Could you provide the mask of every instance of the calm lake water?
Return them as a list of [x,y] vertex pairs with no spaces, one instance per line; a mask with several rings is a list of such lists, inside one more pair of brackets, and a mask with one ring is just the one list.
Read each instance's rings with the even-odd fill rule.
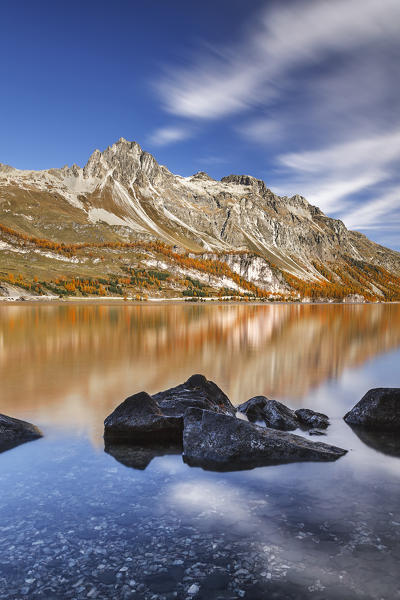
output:
[[[0,454],[0,599],[187,599],[300,599],[336,600],[400,598],[400,440],[368,436],[361,440],[341,418],[372,386],[400,386],[400,305],[216,305],[51,304],[0,305],[0,412],[36,423],[46,437]],[[194,373],[202,373],[217,383],[236,405],[260,393],[282,401],[294,408],[306,407],[327,413],[332,420],[326,437],[317,439],[349,449],[348,455],[333,463],[299,463],[231,473],[212,473],[185,465],[180,455],[144,456],[145,469],[131,469],[104,452],[102,420],[127,396],[142,390],[154,393],[182,382]]]

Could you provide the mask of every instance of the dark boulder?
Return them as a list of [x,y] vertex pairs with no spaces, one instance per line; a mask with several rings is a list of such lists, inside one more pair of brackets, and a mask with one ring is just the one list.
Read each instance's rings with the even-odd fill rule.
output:
[[141,392],[128,398],[113,411],[104,421],[104,437],[106,442],[115,443],[146,444],[150,443],[155,445],[159,443],[180,442],[182,438],[183,419],[180,417],[168,416],[164,415],[155,399],[145,392]]
[[193,375],[184,383],[151,396],[145,392],[141,392],[128,398],[107,417],[104,423],[105,427],[104,436],[106,443],[139,445],[148,444],[182,443],[183,417],[186,410],[190,407],[195,407],[223,414],[235,415],[236,411],[228,398],[216,384],[208,380],[202,375]]
[[329,426],[329,417],[322,413],[316,412],[310,409],[299,409],[294,412],[299,421],[301,426],[305,427],[325,429]]
[[268,399],[267,397],[263,396],[256,396],[251,398],[237,407],[238,411],[246,415],[249,421],[253,423],[257,421],[264,421],[264,408]]
[[283,404],[275,400],[271,400],[264,396],[255,396],[243,404],[238,407],[238,410],[246,415],[251,422],[260,421],[264,421],[267,427],[274,429],[286,431],[298,429],[299,422],[294,411],[290,409]]
[[20,420],[1,414],[0,415],[0,452],[3,452],[26,442],[34,440],[42,437],[41,431],[35,426],[30,423]]
[[182,454],[182,446],[177,444],[169,444],[145,446],[141,446],[105,443],[105,452],[111,455],[116,460],[125,466],[135,469],[142,470],[146,469],[153,459],[160,456]]
[[198,409],[188,409],[185,414],[184,421],[183,446],[185,462],[192,466],[199,466],[205,469],[223,471],[246,469],[262,466],[301,461],[332,461],[346,454],[345,450],[325,444],[311,441],[302,437],[284,432],[262,427],[237,418]]
[[344,420],[351,426],[361,426],[368,429],[388,431],[400,431],[400,388],[376,388],[368,391],[360,401],[344,416]]
[[198,374],[193,375],[184,383],[153,395],[163,413],[170,416],[183,416],[187,408],[199,408],[219,413],[226,414],[235,415],[236,411],[235,407],[231,404],[230,400],[214,382],[207,380],[205,376]]

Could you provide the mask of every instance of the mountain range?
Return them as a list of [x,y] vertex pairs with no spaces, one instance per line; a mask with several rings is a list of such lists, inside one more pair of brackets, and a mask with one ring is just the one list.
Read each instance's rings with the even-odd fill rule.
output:
[[83,168],[75,166],[39,171],[19,170],[0,163],[0,295],[74,295],[201,298],[209,296],[276,299],[400,300],[400,253],[376,244],[360,233],[348,230],[341,220],[330,218],[300,195],[289,197],[275,195],[262,181],[248,175],[228,175],[217,182],[203,171],[187,178],[173,174],[136,143],[121,139],[103,152],[95,150]]

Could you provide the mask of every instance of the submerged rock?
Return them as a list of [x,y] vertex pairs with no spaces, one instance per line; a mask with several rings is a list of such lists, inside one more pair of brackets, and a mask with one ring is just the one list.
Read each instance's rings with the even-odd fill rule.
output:
[[264,396],[255,396],[243,404],[238,407],[238,410],[246,415],[251,422],[263,420],[268,428],[286,431],[297,429],[300,425],[295,412],[276,400],[271,400]]
[[202,375],[197,374],[192,376],[184,383],[151,396],[145,392],[141,392],[128,398],[107,417],[104,423],[104,437],[107,443],[138,444],[182,443],[183,417],[187,409],[193,407],[210,410],[217,413],[234,415],[236,411],[228,398],[214,382],[208,380]]
[[312,442],[302,437],[284,432],[262,427],[237,418],[198,409],[188,409],[185,414],[184,421],[183,446],[185,462],[192,466],[199,466],[205,469],[223,471],[245,469],[268,465],[302,461],[332,461],[344,455],[347,451],[340,448],[317,442]]
[[231,403],[229,399],[224,393],[214,382],[207,380],[205,376],[200,374],[193,375],[184,383],[153,395],[154,400],[156,400],[165,415],[183,417],[187,408],[198,408],[224,414],[235,415],[236,409]]
[[106,442],[140,444],[143,443],[151,443],[180,442],[182,435],[183,421],[181,417],[167,416],[164,415],[155,399],[145,392],[141,392],[128,398],[113,411],[104,421],[104,437]]
[[5,451],[24,443],[30,441],[43,437],[41,431],[33,424],[20,420],[1,414],[0,415],[0,452]]
[[314,428],[326,429],[329,425],[329,417],[322,413],[316,412],[310,409],[299,409],[294,412],[299,421],[302,426]]
[[351,426],[360,426],[371,429],[389,431],[400,431],[400,388],[376,388],[368,391],[360,401],[344,416],[344,420]]
[[111,455],[116,460],[127,467],[140,470],[146,469],[153,459],[160,456],[182,454],[182,446],[177,444],[170,444],[146,446],[137,446],[118,444],[114,444],[106,443],[105,448],[105,452]]

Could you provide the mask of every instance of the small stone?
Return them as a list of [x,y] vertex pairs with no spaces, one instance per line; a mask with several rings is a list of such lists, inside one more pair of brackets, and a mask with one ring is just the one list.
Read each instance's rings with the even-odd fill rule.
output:
[[197,584],[193,584],[189,587],[188,592],[188,594],[192,596],[196,595],[199,591],[200,589],[198,585]]

